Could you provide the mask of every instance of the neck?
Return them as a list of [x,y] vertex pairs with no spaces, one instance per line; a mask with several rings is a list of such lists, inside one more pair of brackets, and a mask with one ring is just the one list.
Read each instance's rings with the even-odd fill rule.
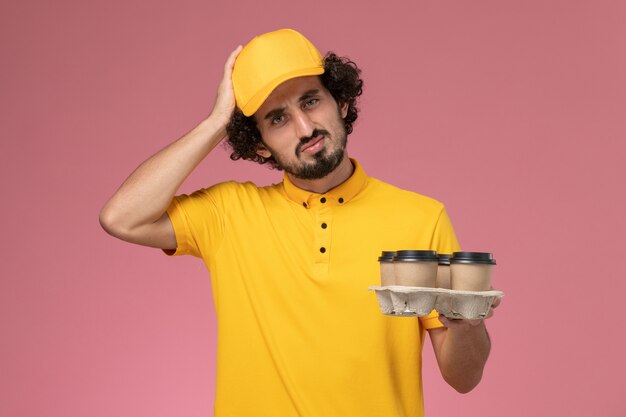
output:
[[287,175],[292,183],[299,188],[319,194],[323,194],[344,182],[351,176],[354,170],[352,163],[348,157],[347,153],[344,153],[344,157],[337,167],[329,174],[322,178],[314,180],[306,180],[295,177],[287,172]]

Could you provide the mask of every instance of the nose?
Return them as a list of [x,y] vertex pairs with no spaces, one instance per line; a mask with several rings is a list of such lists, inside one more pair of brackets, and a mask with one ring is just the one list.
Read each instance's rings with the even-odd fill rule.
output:
[[297,137],[299,138],[311,136],[314,129],[314,125],[309,115],[305,112],[299,109],[293,116],[294,119]]

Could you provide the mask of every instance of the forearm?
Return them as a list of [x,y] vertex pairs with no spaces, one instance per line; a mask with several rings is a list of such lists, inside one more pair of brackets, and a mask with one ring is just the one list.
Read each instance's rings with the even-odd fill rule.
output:
[[155,222],[163,215],[181,184],[195,168],[221,140],[225,134],[223,123],[217,123],[210,117],[203,121],[186,135],[174,142],[151,157],[143,163],[129,176],[103,208],[100,215],[100,220],[104,227],[110,232],[122,234],[142,225]]
[[440,370],[447,383],[461,393],[469,392],[480,382],[489,353],[491,344],[484,322],[481,320],[478,324],[474,325],[464,321],[449,323],[447,329],[443,335],[440,348],[436,352]]

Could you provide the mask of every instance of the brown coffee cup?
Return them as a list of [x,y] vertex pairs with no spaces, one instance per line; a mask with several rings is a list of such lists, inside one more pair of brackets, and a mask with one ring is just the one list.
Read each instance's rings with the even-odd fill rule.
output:
[[393,259],[396,254],[396,251],[382,251],[381,255],[378,259],[380,266],[381,286],[390,286],[395,285],[395,275],[394,268]]
[[436,284],[437,288],[451,289],[451,285],[450,276],[451,275],[450,268],[450,254],[439,254],[438,257],[439,257],[437,273]]
[[450,277],[452,290],[473,291],[487,291],[491,289],[492,273],[493,267],[497,264],[491,253],[475,252],[454,252],[450,260]]
[[394,259],[395,285],[415,287],[435,287],[437,274],[438,262],[437,252],[429,250],[398,250]]

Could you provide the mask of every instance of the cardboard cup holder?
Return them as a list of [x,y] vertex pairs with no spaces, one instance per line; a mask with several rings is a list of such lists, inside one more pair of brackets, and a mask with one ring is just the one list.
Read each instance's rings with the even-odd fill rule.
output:
[[399,286],[372,286],[367,288],[376,292],[380,308],[383,314],[391,316],[406,317],[419,317],[426,316],[434,309],[447,318],[456,319],[480,319],[485,318],[493,301],[504,296],[503,292],[495,290],[485,291],[469,291],[453,290],[442,288],[413,287]]

